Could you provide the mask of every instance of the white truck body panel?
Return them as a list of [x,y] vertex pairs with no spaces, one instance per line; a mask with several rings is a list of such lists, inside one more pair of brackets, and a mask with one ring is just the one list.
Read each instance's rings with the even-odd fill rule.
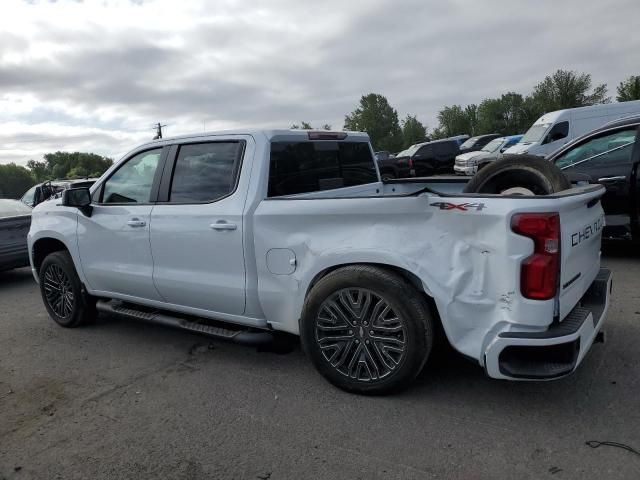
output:
[[[500,338],[504,333],[543,332],[569,315],[597,276],[600,264],[600,234],[603,212],[598,200],[604,190],[599,186],[581,187],[544,197],[455,194],[463,184],[459,181],[430,183],[429,179],[370,184],[267,199],[270,143],[274,137],[306,141],[305,132],[269,131],[212,134],[165,140],[152,145],[210,141],[231,138],[247,141],[236,191],[221,201],[187,205],[175,204],[96,206],[91,217],[56,202],[46,202],[34,209],[29,244],[34,276],[38,279],[32,251],[40,239],[56,238],[67,247],[89,294],[250,326],[299,333],[299,320],[306,296],[318,276],[341,265],[364,263],[382,265],[401,271],[421,290],[433,298],[447,338],[454,348],[484,366],[491,377],[508,378],[497,367],[499,353],[508,345],[525,343],[529,340]],[[521,262],[533,252],[533,240],[512,232],[510,219],[518,212],[558,212],[561,220],[561,262],[559,294],[551,300],[532,300],[522,297],[519,286]],[[576,333],[584,338],[580,348],[580,361],[587,352],[606,314],[606,308],[596,327]],[[138,229],[126,229],[126,222],[132,215],[147,223]],[[367,141],[366,135],[349,133],[348,141]],[[211,227],[225,221],[235,228],[220,230]],[[92,187],[94,192],[109,175],[109,171]]]

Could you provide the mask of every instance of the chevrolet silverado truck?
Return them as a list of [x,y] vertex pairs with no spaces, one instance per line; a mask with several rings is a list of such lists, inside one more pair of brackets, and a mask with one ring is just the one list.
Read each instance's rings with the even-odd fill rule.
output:
[[599,201],[605,189],[598,185],[579,186],[544,195],[521,189],[504,189],[498,193],[464,193],[465,177],[401,179],[383,182],[366,133],[275,130],[213,133],[158,140],[136,148],[113,166],[90,188],[67,189],[61,198],[35,207],[28,239],[31,265],[48,314],[63,327],[75,327],[104,312],[158,323],[247,344],[264,342],[281,332],[300,336],[303,348],[321,374],[336,386],[352,392],[368,394],[388,393],[408,386],[423,368],[436,342],[447,342],[495,379],[538,380],[562,377],[575,370],[600,335],[611,293],[611,273],[600,267],[600,245],[604,214]]

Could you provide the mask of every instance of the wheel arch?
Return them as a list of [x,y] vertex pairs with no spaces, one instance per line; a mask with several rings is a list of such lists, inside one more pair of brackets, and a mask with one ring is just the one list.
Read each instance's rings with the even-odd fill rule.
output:
[[432,314],[435,321],[434,323],[438,331],[437,334],[439,338],[444,338],[447,343],[449,342],[442,324],[442,319],[440,315],[435,301],[428,285],[414,273],[404,267],[388,263],[368,261],[360,261],[356,262],[351,262],[337,263],[327,267],[315,274],[307,286],[302,305],[304,305],[309,294],[315,285],[324,277],[328,274],[341,268],[359,265],[367,265],[377,267],[394,273],[400,276],[409,282],[423,297],[427,304],[429,309]]
[[70,253],[70,250],[65,243],[58,239],[50,237],[43,237],[35,241],[32,247],[32,265],[38,273],[42,264],[42,263],[48,255],[57,251],[66,251]]

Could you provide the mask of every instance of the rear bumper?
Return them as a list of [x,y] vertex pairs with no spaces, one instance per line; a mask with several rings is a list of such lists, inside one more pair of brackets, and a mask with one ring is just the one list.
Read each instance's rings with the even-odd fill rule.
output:
[[612,286],[611,271],[601,268],[593,283],[575,307],[561,322],[553,324],[545,331],[521,332],[505,331],[498,333],[485,351],[485,368],[488,375],[493,378],[517,380],[546,380],[561,377],[572,373],[586,356],[603,324],[608,310]]

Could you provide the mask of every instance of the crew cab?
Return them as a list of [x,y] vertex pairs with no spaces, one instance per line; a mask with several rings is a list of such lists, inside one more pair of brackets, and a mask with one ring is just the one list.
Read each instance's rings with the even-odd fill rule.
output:
[[333,384],[356,393],[386,393],[408,386],[425,365],[435,341],[449,342],[457,351],[479,364],[491,378],[518,380],[559,378],[572,372],[584,358],[604,324],[611,290],[611,274],[600,266],[600,239],[604,216],[599,202],[604,187],[588,184],[544,196],[460,193],[468,179],[462,177],[382,181],[366,133],[273,130],[210,133],[159,140],[137,147],[114,165],[90,188],[67,189],[60,199],[36,206],[28,239],[31,266],[49,316],[63,327],[74,327],[104,312],[155,322],[243,343],[259,343],[281,332],[300,336],[303,347],[318,370]]

